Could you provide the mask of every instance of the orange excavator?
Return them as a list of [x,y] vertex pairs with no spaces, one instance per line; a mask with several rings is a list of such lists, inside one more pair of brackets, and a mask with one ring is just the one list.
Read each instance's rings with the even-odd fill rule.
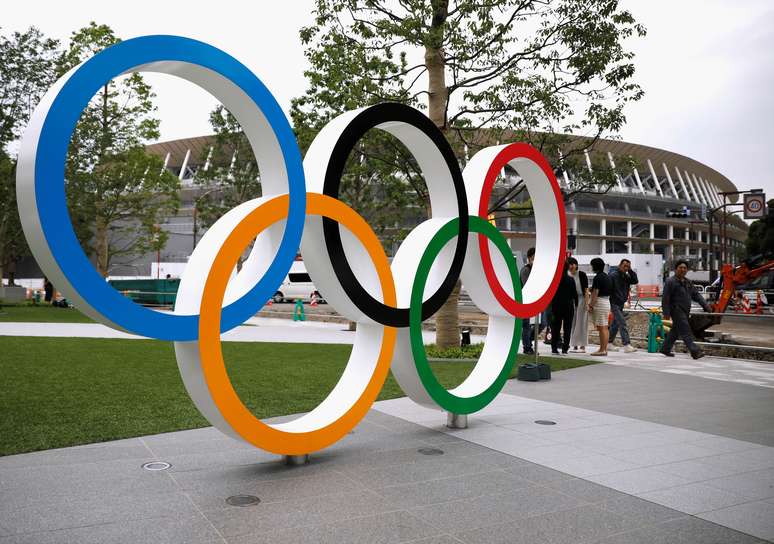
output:
[[[720,290],[716,302],[710,305],[713,313],[725,313],[729,303],[739,288],[774,269],[774,260],[770,259],[765,261],[761,258],[746,261],[736,267],[727,263],[722,266]],[[690,322],[694,335],[698,338],[704,339],[706,329],[721,322],[722,315],[691,314]]]

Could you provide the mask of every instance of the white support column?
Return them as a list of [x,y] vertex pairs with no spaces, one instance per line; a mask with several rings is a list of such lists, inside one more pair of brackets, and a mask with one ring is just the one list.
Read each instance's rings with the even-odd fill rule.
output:
[[686,200],[690,201],[692,198],[695,200],[695,196],[693,197],[692,196],[690,192],[689,192],[685,183],[680,173],[679,169],[675,166],[675,171],[677,175],[681,188],[683,192],[686,196]]
[[703,202],[700,195],[694,186],[694,185],[688,172],[684,170],[685,176],[686,181],[694,195],[695,199],[696,202],[701,203]]
[[685,240],[686,242],[684,254],[687,256],[691,255],[690,254],[690,230],[688,226],[686,226],[685,231]]
[[600,254],[605,256],[606,252],[606,219],[600,219],[600,235],[603,237],[600,241]]
[[607,154],[611,168],[614,170],[616,179],[619,189],[620,192],[624,192],[624,187],[621,179],[616,170],[616,167],[613,158],[612,153],[608,151]]
[[674,259],[674,227],[671,223],[668,227],[667,239],[669,240],[668,245],[669,259]]
[[655,224],[650,222],[649,227],[649,238],[651,239],[650,246],[650,250],[651,254],[655,254],[655,242],[653,241],[655,238]]
[[697,190],[702,199],[702,202],[709,207],[710,203],[709,198],[705,190],[699,181],[695,174],[691,174],[692,179]]
[[562,173],[564,181],[564,185],[568,188],[570,184],[569,182],[569,178],[566,170],[564,167],[563,158],[563,154],[561,150],[562,149],[558,149],[559,160],[562,167]]
[[636,167],[633,168],[633,173],[640,190],[640,192],[644,195],[646,194],[645,191],[644,187]]
[[171,155],[168,151],[165,156],[165,157],[161,171],[162,174],[167,169],[168,165]]
[[704,181],[708,188],[708,190],[714,205],[713,207],[717,207],[717,206],[721,205],[719,196],[718,196],[716,187],[712,183],[705,179]]
[[205,163],[203,167],[203,171],[208,171],[211,165],[211,161],[214,149],[214,146],[210,146]]
[[632,252],[633,254],[633,244],[631,240],[632,236],[632,222],[631,220],[627,220],[627,238],[629,238],[629,240],[627,240],[627,252],[631,254]]
[[674,183],[667,167],[665,163],[662,163],[663,168],[668,180],[669,184],[674,195],[676,199],[680,200],[681,198],[678,193],[676,189],[676,187]]
[[663,198],[664,194],[652,163],[648,158],[647,163],[655,186],[660,196]]
[[189,162],[191,154],[191,151],[189,147],[186,152],[181,168],[179,175],[179,180],[183,180],[184,174]]

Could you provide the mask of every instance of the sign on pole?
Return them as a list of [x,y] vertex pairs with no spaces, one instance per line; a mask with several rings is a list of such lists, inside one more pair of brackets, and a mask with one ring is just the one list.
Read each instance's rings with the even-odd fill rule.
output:
[[764,193],[753,193],[744,195],[744,219],[759,219],[765,217],[766,203],[766,197]]

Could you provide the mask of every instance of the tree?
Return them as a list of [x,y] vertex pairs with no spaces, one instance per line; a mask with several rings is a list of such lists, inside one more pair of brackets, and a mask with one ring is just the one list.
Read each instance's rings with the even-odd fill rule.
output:
[[46,39],[38,29],[31,27],[23,32],[15,32],[8,36],[0,36],[0,280],[7,270],[10,285],[14,284],[15,263],[30,253],[22,230],[16,203],[15,175],[16,161],[9,151],[10,145],[21,137],[21,131],[26,125],[33,109],[55,79],[55,60],[58,44],[56,40]]
[[209,227],[228,210],[248,200],[261,196],[261,187],[260,172],[253,152],[247,138],[235,117],[222,106],[218,106],[210,113],[210,123],[215,133],[214,142],[206,158],[205,164],[195,173],[195,183],[200,186],[203,192],[195,201],[195,232],[200,226]]
[[[73,225],[85,251],[95,257],[97,270],[104,276],[108,274],[111,263],[115,257],[141,254],[158,247],[164,239],[157,226],[165,217],[175,213],[179,204],[179,180],[164,168],[161,158],[145,153],[143,141],[159,138],[159,120],[152,116],[156,109],[153,103],[154,94],[139,73],[132,73],[107,82],[84,110],[73,133],[66,163],[66,192]],[[58,64],[60,75],[105,48],[120,41],[109,27],[93,23],[72,34],[68,48],[59,59]]]
[[770,257],[774,255],[774,199],[768,200],[768,214],[763,218],[757,220],[750,224],[748,235],[746,242],[746,252],[748,258],[753,256],[762,255]]
[[[624,122],[624,105],[643,96],[640,87],[633,82],[632,54],[621,45],[625,38],[646,33],[629,12],[619,8],[617,0],[506,0],[492,3],[440,0],[367,1],[359,3],[348,0],[316,0],[315,25],[302,29],[301,35],[311,67],[306,73],[310,88],[292,104],[295,124],[315,129],[341,111],[391,99],[426,109],[430,118],[449,138],[462,161],[465,153],[496,142],[505,131],[517,131],[525,140],[558,154],[564,133],[585,131],[590,136],[587,147],[571,147],[556,162],[566,164],[575,156],[581,156],[602,134],[618,130]],[[456,302],[454,294],[437,316],[439,345],[457,344],[459,337],[456,315]],[[410,183],[414,162],[407,158],[397,163],[404,166],[402,174]],[[416,199],[428,207],[426,192],[417,191]]]

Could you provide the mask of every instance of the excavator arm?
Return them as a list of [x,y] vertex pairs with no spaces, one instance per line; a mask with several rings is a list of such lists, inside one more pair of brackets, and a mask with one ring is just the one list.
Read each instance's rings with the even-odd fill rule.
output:
[[722,268],[722,290],[719,294],[717,302],[712,306],[713,312],[722,313],[726,311],[729,302],[739,286],[743,285],[757,278],[770,270],[774,269],[774,259],[760,266],[750,269],[746,263],[744,263],[734,269],[731,264],[724,264]]

